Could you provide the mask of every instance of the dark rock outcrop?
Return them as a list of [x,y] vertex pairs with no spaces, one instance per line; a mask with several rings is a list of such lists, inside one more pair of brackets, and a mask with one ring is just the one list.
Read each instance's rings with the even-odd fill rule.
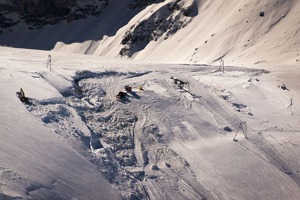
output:
[[140,8],[150,5],[154,3],[162,2],[165,0],[131,0],[133,1],[129,4],[129,8],[132,9]]
[[[0,3],[0,28],[9,28],[14,26],[21,22],[25,22],[27,24],[29,29],[40,28],[48,24],[54,25],[55,24],[62,20],[66,20],[70,23],[79,19],[85,18],[89,16],[99,16],[104,9],[108,6],[111,0],[93,0],[95,1],[87,0],[17,0],[7,0],[7,1]],[[132,9],[137,9],[151,4],[156,3],[156,1],[150,0],[133,0],[129,3],[128,7]]]
[[162,37],[166,40],[171,36],[191,22],[192,18],[198,14],[197,6],[194,1],[190,4],[186,4],[179,0],[174,0],[173,2],[165,4],[165,5],[155,12],[148,18],[131,27],[125,34],[122,39],[121,44],[125,46],[120,50],[119,54],[122,56],[126,56],[131,57],[135,53],[145,48],[151,41],[155,41]]
[[108,5],[108,0],[88,1],[80,0],[21,0],[17,1],[11,0],[4,3],[0,4],[0,20],[1,18],[0,26],[3,28],[7,28],[12,27],[22,21],[29,25],[29,28],[39,28],[45,25],[50,24],[55,24],[62,20],[66,20],[70,22],[92,15],[96,16],[100,14],[103,9]]

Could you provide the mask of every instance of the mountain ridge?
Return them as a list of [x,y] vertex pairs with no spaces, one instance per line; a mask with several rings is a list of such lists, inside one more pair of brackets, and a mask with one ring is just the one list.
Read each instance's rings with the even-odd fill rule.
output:
[[189,63],[218,64],[222,57],[229,65],[247,65],[288,63],[296,65],[299,61],[299,48],[300,38],[297,33],[300,29],[299,15],[300,3],[296,1],[279,0],[267,2],[245,0],[228,2],[207,0],[176,0],[154,1],[126,1],[119,2],[108,1],[107,5],[96,15],[89,15],[71,22],[63,20],[54,25],[46,25],[37,29],[29,30],[25,24],[19,24],[13,28],[3,29],[0,35],[0,45],[47,50],[64,51],[75,53],[88,54],[113,58],[128,58],[136,60],[145,60],[172,63]]

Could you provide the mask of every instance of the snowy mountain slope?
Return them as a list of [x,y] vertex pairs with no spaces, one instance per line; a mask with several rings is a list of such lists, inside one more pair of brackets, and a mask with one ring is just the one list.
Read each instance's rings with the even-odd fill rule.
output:
[[[300,3],[295,0],[290,1],[280,0],[267,1],[175,0],[156,1],[148,6],[135,4],[128,6],[132,1],[112,1],[97,15],[70,22],[61,21],[57,24],[28,28],[28,24],[21,22],[17,25],[3,30],[0,34],[0,45],[51,50],[41,51],[0,47],[0,107],[0,199],[206,199],[298,199],[300,183],[299,163],[300,157],[299,123],[300,117],[299,52],[299,17]],[[25,105],[16,96],[21,87],[32,103]],[[120,100],[116,100],[116,94],[124,89],[125,84],[134,88]],[[52,72],[46,66],[48,54],[52,54]],[[219,66],[221,58],[225,61],[225,73]],[[96,3],[92,1],[82,1],[83,5]]]
[[[295,1],[283,1],[279,0],[266,2],[258,1],[233,1],[229,2],[219,1],[194,1],[194,5],[198,5],[197,15],[189,18],[183,15],[175,15],[171,16],[175,25],[187,19],[191,22],[186,24],[174,34],[168,35],[168,31],[163,31],[163,35],[155,41],[148,42],[142,50],[135,51],[134,59],[143,60],[147,59],[154,60],[180,62],[212,63],[224,56],[226,63],[235,64],[241,64],[248,63],[253,64],[259,62],[272,62],[274,58],[286,59],[295,64],[298,57],[297,50],[299,40],[298,27],[299,11],[299,2]],[[114,49],[126,36],[126,32],[133,26],[130,24],[125,28],[121,29],[119,34],[111,39],[114,45],[101,43],[100,47],[105,52],[98,55],[109,55],[106,49],[113,45]],[[147,9],[144,13],[152,13],[155,17],[156,12],[164,14],[165,12],[158,10],[163,6],[154,5]],[[136,27],[145,19],[149,20],[152,17],[144,17],[144,15],[139,15],[143,17],[132,19]],[[191,1],[183,1],[182,8],[189,5]],[[112,56],[117,56],[115,49],[111,52]],[[122,44],[119,49],[125,48]],[[145,26],[144,31],[147,31],[147,26]],[[259,15],[263,12],[264,16]],[[279,63],[280,59],[276,59]]]
[[43,49],[52,49],[61,51],[90,54],[116,58],[123,57],[138,60],[185,63],[218,63],[220,58],[224,58],[227,64],[239,65],[268,64],[284,63],[295,64],[299,63],[299,14],[300,5],[299,1],[291,1],[279,0],[262,2],[258,0],[233,1],[193,0],[168,0],[164,1],[158,1],[151,5],[137,9],[130,9],[129,5],[131,1],[110,1],[107,7],[97,16],[90,17],[69,23],[63,21],[55,25],[47,25],[39,29],[27,30],[27,25],[21,24],[10,29],[5,29],[0,35],[0,44],[17,47]]
[[[19,48],[42,49],[51,50],[57,42],[62,42],[66,44],[70,44],[79,42],[81,43],[90,40],[98,41],[102,39],[104,35],[112,36],[118,29],[126,24],[140,9],[130,9],[129,6],[132,1],[130,0],[126,0],[120,2],[112,1],[101,10],[101,14],[96,16],[86,16],[82,19],[78,19],[71,22],[67,20],[61,20],[53,24],[46,24],[38,28],[29,28],[27,23],[21,21],[18,25],[9,28],[3,29],[0,35],[1,39],[1,45],[19,47]],[[97,2],[89,1],[83,1],[82,4],[88,3],[93,4],[86,7],[97,7]]]
[[[299,85],[297,79],[299,74],[293,66],[286,66],[286,70],[277,70],[281,67],[268,67],[269,71],[261,69],[227,66],[224,73],[220,72],[216,66],[157,64],[104,59],[93,56],[52,52],[52,72],[45,66],[49,52],[6,48],[1,47],[1,97],[0,172],[1,182],[0,197],[7,197],[29,199],[67,199],[76,198],[80,199],[119,198],[116,192],[108,185],[107,181],[127,199],[298,199],[300,181],[299,166],[300,144]],[[15,94],[21,86],[33,104],[26,105],[21,103]],[[134,89],[119,101],[114,96],[124,89],[125,84]],[[175,84],[170,76],[190,84]],[[246,126],[239,130],[240,122],[246,122]],[[277,87],[285,83],[287,90]],[[236,142],[232,141],[237,131]]]
[[[21,86],[25,91],[26,95],[36,94],[36,97],[42,99],[60,95],[58,92],[37,78],[37,76],[30,70],[37,70],[32,65],[38,66],[40,62],[18,59],[19,56],[15,57],[14,52],[11,54],[7,54],[5,59],[1,56],[1,113],[0,160],[0,194],[1,199],[120,199],[120,196],[103,177],[92,164],[65,142],[65,139],[57,134],[52,127],[48,126],[39,119],[30,114],[26,108],[16,97],[16,91],[19,91]],[[3,49],[1,49],[1,54],[3,55]]]

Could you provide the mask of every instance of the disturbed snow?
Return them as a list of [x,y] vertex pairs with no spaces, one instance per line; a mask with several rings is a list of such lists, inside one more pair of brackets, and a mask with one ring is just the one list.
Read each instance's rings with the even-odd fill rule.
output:
[[[223,74],[217,66],[148,64],[103,60],[89,56],[55,53],[52,71],[45,68],[46,52],[7,49],[12,53],[4,52],[6,48],[1,49],[6,58],[2,58],[1,81],[3,85],[10,82],[9,86],[1,91],[15,93],[21,86],[30,99],[30,103],[22,105],[20,101],[1,100],[2,106],[19,105],[26,107],[27,111],[9,110],[22,115],[25,111],[29,117],[24,121],[34,121],[52,132],[49,137],[59,137],[61,142],[84,158],[104,176],[106,180],[118,190],[125,199],[286,199],[297,199],[300,193],[299,138],[300,129],[299,120],[299,93],[292,88],[284,90],[278,86],[278,76],[269,70],[227,66]],[[2,185],[10,186],[12,180],[5,175],[5,169],[9,168],[10,161],[5,161],[1,168]],[[117,100],[115,96],[119,91],[123,91],[126,84],[133,88],[124,98]],[[1,194],[14,197],[7,187],[1,187]],[[170,76],[189,84],[178,85]],[[27,199],[32,194],[28,192],[18,197]],[[20,53],[25,57],[19,60],[16,58]],[[8,156],[13,150],[9,148],[7,152]],[[5,128],[8,124],[2,124],[0,128]],[[44,190],[48,191],[52,189],[45,186]],[[42,179],[36,177],[37,183]],[[1,114],[1,119],[7,117]],[[29,155],[25,159],[32,159]],[[54,151],[49,147],[49,152]]]

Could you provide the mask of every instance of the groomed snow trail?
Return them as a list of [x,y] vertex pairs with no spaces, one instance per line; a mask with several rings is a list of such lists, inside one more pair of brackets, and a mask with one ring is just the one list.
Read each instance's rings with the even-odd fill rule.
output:
[[[180,70],[170,67],[160,71],[116,71],[112,70],[96,71],[77,71],[72,80],[51,72],[46,72],[40,76],[56,89],[61,95],[61,99],[33,100],[33,105],[27,105],[28,110],[66,139],[70,145],[91,162],[103,173],[107,180],[119,190],[125,199],[226,199],[237,198],[250,199],[252,194],[234,190],[239,183],[239,179],[232,183],[222,171],[230,171],[231,161],[222,156],[226,156],[238,151],[248,151],[243,155],[237,154],[236,158],[227,158],[235,161],[244,157],[252,158],[265,172],[271,169],[270,175],[279,173],[278,180],[282,176],[285,183],[290,184],[291,200],[297,195],[293,190],[299,186],[299,174],[279,153],[272,148],[264,138],[254,133],[250,135],[248,140],[242,139],[237,146],[231,141],[241,122],[248,117],[241,119],[242,114],[236,114],[218,97],[213,94],[200,82],[193,78],[196,72],[188,68]],[[114,97],[119,91],[123,91],[125,85],[130,85],[133,89],[123,98],[118,100]],[[172,76],[189,83],[189,87],[178,87],[170,77]],[[259,186],[264,184],[265,178],[255,175],[254,182],[259,182]],[[239,164],[242,170],[250,170],[248,164]],[[203,67],[202,76],[209,72],[213,69]],[[223,190],[214,179],[219,179],[225,185]],[[231,70],[246,72],[250,70],[245,68],[235,68]],[[225,131],[223,127],[230,127],[232,132]],[[274,187],[269,185],[266,190]],[[222,167],[222,162],[228,163]],[[215,157],[211,155],[221,153]],[[257,194],[256,198],[263,197]],[[219,167],[215,166],[218,161]],[[231,193],[227,194],[226,189]]]

